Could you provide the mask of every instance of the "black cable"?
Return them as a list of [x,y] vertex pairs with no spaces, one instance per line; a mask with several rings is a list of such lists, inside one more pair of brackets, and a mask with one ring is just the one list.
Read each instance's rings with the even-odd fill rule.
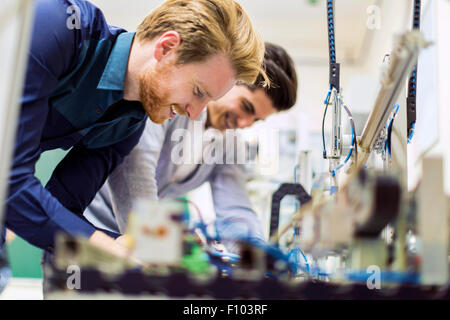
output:
[[397,104],[395,105],[394,106],[394,112],[387,128],[387,129],[386,148],[388,152],[389,156],[391,156],[391,138],[392,134],[393,126],[394,121],[399,108],[399,105]]
[[[418,72],[417,63],[412,67],[412,71],[408,83],[407,108],[407,136],[408,142],[412,137],[416,120],[416,103],[417,81],[417,70]],[[420,30],[421,0],[414,0],[413,13],[412,30]]]
[[326,105],[323,116],[322,125],[323,158],[327,160],[327,154],[325,140],[325,131],[324,126],[329,103],[330,96],[332,91],[333,87],[339,92],[339,64],[336,63],[336,50],[335,45],[334,22],[334,0],[327,0],[327,22],[328,36],[329,58],[329,62],[330,66],[329,73],[329,85],[330,85],[328,94],[325,100],[325,105]]
[[329,56],[330,69],[329,72],[329,78],[330,86],[335,88],[338,93],[340,89],[340,65],[336,61],[336,45],[334,17],[334,0],[327,0],[327,20],[328,34]]
[[328,0],[327,3],[327,12],[328,34],[329,50],[329,54],[330,64],[336,62],[335,38],[334,29],[334,1],[332,0]]

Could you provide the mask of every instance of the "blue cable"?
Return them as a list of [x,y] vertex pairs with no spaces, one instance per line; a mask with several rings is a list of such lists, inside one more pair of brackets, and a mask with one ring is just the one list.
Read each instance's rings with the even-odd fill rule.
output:
[[[380,276],[381,282],[405,283],[419,284],[420,280],[420,275],[416,273],[392,272],[394,271],[381,271]],[[361,282],[365,282],[373,274],[368,273],[364,270],[359,271],[350,271],[345,274],[348,279],[352,281]]]
[[408,145],[411,141],[414,134],[415,127],[415,123],[416,122],[412,123],[411,132],[409,137],[408,138],[407,143]]
[[[302,255],[305,261],[306,269],[309,274],[309,268],[310,270],[309,266],[308,261],[305,254],[304,253],[299,247],[297,247],[293,249],[292,248],[291,252],[299,251]],[[295,231],[294,229],[293,242],[295,239]],[[298,259],[297,262],[298,264]]]
[[386,140],[385,144],[385,148],[387,151],[389,155],[390,158],[391,156],[391,146],[389,142],[390,140],[390,133],[392,129],[393,122],[399,109],[399,104],[395,104],[394,107],[394,112],[392,116],[392,118],[389,122],[389,123],[386,127],[388,133],[388,137]]
[[325,100],[324,103],[326,106],[329,102],[329,100],[331,93],[332,88],[330,84],[329,90],[328,92]]

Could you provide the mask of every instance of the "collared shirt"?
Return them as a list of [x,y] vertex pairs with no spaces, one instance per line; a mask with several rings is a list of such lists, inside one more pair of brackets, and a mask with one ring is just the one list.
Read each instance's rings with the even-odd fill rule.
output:
[[[123,100],[123,89],[128,60],[134,34],[107,24],[101,11],[90,3],[83,0],[37,0],[35,17],[21,108],[9,185],[9,192],[6,205],[6,226],[32,244],[45,249],[52,249],[57,232],[64,231],[74,236],[90,236],[96,229],[83,218],[82,214],[110,173],[136,145],[143,131],[147,117],[142,105],[136,101],[132,102]],[[43,151],[57,148],[72,149],[55,170],[45,189],[34,176],[35,164]]]

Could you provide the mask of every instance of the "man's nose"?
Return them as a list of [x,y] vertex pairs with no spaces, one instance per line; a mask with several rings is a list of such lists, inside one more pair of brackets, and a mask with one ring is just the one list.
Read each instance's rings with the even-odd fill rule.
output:
[[198,117],[204,109],[209,101],[200,103],[193,103],[189,104],[186,108],[187,113],[190,119],[193,120],[197,119]]
[[238,128],[242,129],[252,125],[254,121],[254,117],[252,116],[242,116],[237,119]]

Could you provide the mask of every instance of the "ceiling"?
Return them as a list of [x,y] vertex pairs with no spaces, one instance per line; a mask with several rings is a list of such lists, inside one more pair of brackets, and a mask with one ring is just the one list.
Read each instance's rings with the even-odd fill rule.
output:
[[[326,0],[238,0],[252,19],[255,26],[264,39],[281,45],[286,48],[297,63],[313,65],[328,63],[328,50],[326,16]],[[367,44],[369,31],[365,24],[368,17],[367,9],[376,0],[337,0],[335,6],[335,30],[337,45],[336,53],[338,61],[350,63],[361,57],[362,49]],[[141,20],[155,7],[164,1],[162,0],[89,0],[102,9],[109,23],[123,27],[129,30],[134,30]]]

